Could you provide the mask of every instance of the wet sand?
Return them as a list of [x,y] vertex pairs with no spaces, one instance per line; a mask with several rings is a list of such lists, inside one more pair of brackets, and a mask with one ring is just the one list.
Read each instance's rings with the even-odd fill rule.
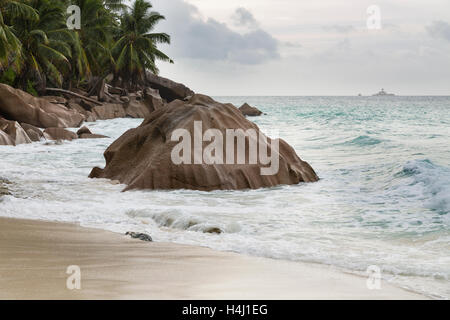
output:
[[[70,224],[0,218],[0,299],[425,299],[425,297],[382,282],[381,290],[367,290],[366,278],[342,272],[327,266],[252,257],[231,253],[214,251],[207,248],[167,243],[147,242],[131,239],[126,236],[101,230],[86,228]],[[65,271],[71,265],[79,266],[81,271],[81,289],[68,290],[66,283],[69,276]]]

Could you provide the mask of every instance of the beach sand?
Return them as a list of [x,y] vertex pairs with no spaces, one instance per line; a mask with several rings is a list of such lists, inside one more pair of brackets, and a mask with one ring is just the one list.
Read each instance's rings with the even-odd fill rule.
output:
[[[132,239],[123,235],[95,229],[85,228],[71,224],[0,218],[0,299],[425,299],[425,297],[382,282],[381,290],[367,290],[366,278],[344,273],[328,266],[275,260],[214,251],[207,248],[155,242],[151,243]],[[66,281],[69,276],[66,272],[69,265],[78,265],[81,270],[81,290],[67,290]]]

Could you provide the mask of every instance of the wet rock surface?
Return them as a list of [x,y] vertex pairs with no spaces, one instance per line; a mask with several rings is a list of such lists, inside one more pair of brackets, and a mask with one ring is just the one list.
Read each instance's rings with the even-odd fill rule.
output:
[[125,236],[126,235],[127,235],[134,239],[138,239],[139,240],[148,242],[152,242],[153,240],[150,235],[144,233],[130,232],[126,232]]
[[[277,186],[283,184],[297,184],[301,182],[314,182],[319,179],[309,164],[299,158],[294,149],[282,140],[278,140],[278,151],[272,149],[272,139],[265,137],[256,125],[245,118],[237,108],[230,104],[223,104],[215,101],[210,97],[202,95],[195,95],[188,101],[176,100],[164,107],[152,113],[139,127],[129,130],[113,143],[105,152],[106,165],[104,169],[94,168],[90,174],[90,178],[105,178],[118,181],[129,186],[124,191],[135,189],[189,189],[206,191],[219,190],[231,190],[254,189]],[[258,135],[265,138],[266,144],[259,146],[273,153],[279,161],[279,170],[270,175],[261,175],[262,168],[268,168],[261,162],[239,164],[236,160],[231,164],[226,163],[196,164],[192,161],[188,163],[173,163],[172,152],[179,142],[172,140],[174,131],[182,129],[192,138],[196,135],[194,126],[195,122],[202,122],[203,130],[212,129],[219,131],[225,138],[227,130],[240,130],[244,132],[251,129]],[[245,137],[245,155],[249,154],[250,137]],[[190,143],[191,156],[195,154],[194,143]],[[203,141],[203,149],[210,144]],[[251,138],[254,146],[256,138]]]

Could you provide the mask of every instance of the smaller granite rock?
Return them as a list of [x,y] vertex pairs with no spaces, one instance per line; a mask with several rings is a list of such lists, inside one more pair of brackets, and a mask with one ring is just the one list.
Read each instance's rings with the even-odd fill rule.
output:
[[120,100],[124,103],[129,103],[130,102],[130,98],[126,96],[122,96],[121,98],[120,96]]
[[171,102],[178,99],[182,100],[188,96],[193,96],[194,92],[191,89],[180,83],[175,82],[169,79],[161,77],[150,72],[147,72],[145,78],[146,86],[151,88],[158,89],[161,97],[162,98],[169,102]]
[[152,242],[153,241],[151,237],[151,236],[148,235],[143,233],[132,232],[128,232],[124,235],[129,235],[131,238],[138,239],[142,241]]
[[114,87],[107,85],[107,90],[109,94],[124,95],[125,93],[124,89],[118,87]]
[[79,139],[97,139],[110,138],[107,136],[96,134],[95,134],[84,133],[79,135]]
[[20,124],[27,134],[30,139],[34,142],[40,141],[44,136],[42,130],[36,127],[25,123],[22,123]]
[[206,229],[205,228],[204,233],[219,234],[223,233],[223,232],[220,228],[216,227],[210,227]]
[[245,103],[238,109],[246,116],[261,116],[263,113],[259,110],[257,108],[253,107],[246,103]]
[[92,111],[93,108],[97,106],[95,103],[89,101],[83,100],[82,99],[79,103],[79,105],[80,105],[87,111]]
[[14,142],[9,135],[0,129],[0,145],[3,146],[14,146],[15,144]]
[[126,113],[122,104],[104,104],[101,106],[97,106],[92,109],[92,111],[96,117],[98,119],[103,120],[107,120],[117,118],[124,118],[126,117]]
[[84,126],[77,131],[77,135],[79,136],[83,134],[92,134],[92,132],[85,126]]
[[25,131],[18,122],[14,121],[10,121],[2,118],[0,118],[0,130],[2,131],[9,136],[14,145],[25,144],[31,143],[32,141],[29,137]]
[[66,130],[62,128],[48,128],[44,130],[44,135],[47,139],[52,140],[68,140],[70,141],[78,138],[77,134],[73,132]]

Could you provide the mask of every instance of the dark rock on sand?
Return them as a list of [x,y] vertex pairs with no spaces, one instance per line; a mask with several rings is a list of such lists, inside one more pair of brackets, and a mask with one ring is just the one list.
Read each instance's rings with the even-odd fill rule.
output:
[[30,124],[39,128],[60,127],[77,127],[84,121],[84,117],[79,113],[64,106],[64,105],[52,103],[45,99],[35,97],[21,90],[13,88],[4,84],[0,84],[0,115],[9,120]]
[[244,114],[242,115],[249,116],[259,116],[263,114],[261,111],[254,107],[253,107],[246,103],[245,103],[238,109]]
[[152,242],[153,241],[150,235],[148,235],[143,233],[129,232],[128,232],[124,235],[128,235],[135,239],[138,239],[142,241]]
[[[176,164],[172,161],[171,152],[181,142],[172,140],[172,133],[178,129],[184,129],[194,138],[194,121],[202,121],[203,132],[209,129],[217,129],[225,138],[227,129],[241,129],[245,131],[251,129],[265,137],[254,123],[248,121],[238,109],[230,104],[222,104],[209,97],[196,94],[188,101],[176,100],[149,115],[138,128],[129,130],[113,143],[105,152],[106,165],[104,169],[94,168],[90,174],[90,178],[106,178],[119,181],[129,186],[124,190],[139,189],[190,189],[207,191],[220,190],[256,189],[266,187],[271,187],[283,184],[297,184],[301,182],[312,182],[317,181],[318,177],[310,165],[299,158],[294,149],[280,138],[279,143],[279,169],[274,175],[261,175],[261,169],[269,167],[259,161],[255,164],[223,164],[192,164],[186,163]],[[268,155],[272,152],[272,139],[267,139],[268,143],[259,146],[269,150]],[[249,154],[249,144],[250,138],[246,136],[245,153]],[[208,146],[212,142],[203,142],[203,149]],[[191,143],[191,151],[194,155],[193,148],[194,143]]]
[[68,140],[70,141],[78,138],[77,134],[75,133],[62,128],[48,128],[44,130],[44,136],[49,140]]
[[170,102],[177,99],[183,100],[185,97],[194,95],[194,92],[183,84],[175,82],[169,79],[158,76],[148,72],[146,75],[146,82],[150,87],[154,89],[158,89],[161,97],[167,101]]

